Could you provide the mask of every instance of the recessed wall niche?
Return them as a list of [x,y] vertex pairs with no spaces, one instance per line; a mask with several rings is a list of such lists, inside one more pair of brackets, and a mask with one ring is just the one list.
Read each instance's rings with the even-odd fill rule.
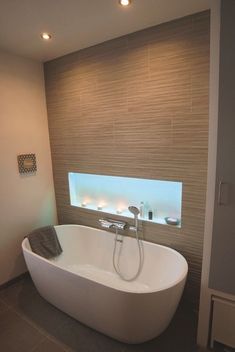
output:
[[[158,180],[125,177],[77,173],[69,172],[68,177],[69,181],[70,199],[71,205],[78,207],[86,208],[90,210],[100,211],[111,214],[116,214],[127,217],[132,216],[128,210],[128,206],[133,205],[140,209],[140,219],[162,224],[166,224],[165,218],[170,217],[181,220],[182,186],[181,182],[164,181]],[[151,219],[148,218],[150,214]]]

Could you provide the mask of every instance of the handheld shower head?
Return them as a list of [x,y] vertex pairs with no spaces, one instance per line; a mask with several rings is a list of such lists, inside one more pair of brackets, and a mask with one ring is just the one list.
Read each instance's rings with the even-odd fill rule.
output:
[[129,206],[128,209],[135,217],[139,217],[138,216],[140,212],[138,208],[134,206]]
[[138,208],[134,206],[129,206],[128,209],[134,216],[135,222],[135,226],[137,232],[138,230],[138,216],[140,212]]

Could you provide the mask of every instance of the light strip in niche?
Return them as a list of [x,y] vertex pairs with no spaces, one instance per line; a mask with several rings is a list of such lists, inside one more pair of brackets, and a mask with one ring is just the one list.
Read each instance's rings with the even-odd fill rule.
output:
[[[149,221],[162,224],[166,224],[165,219],[167,217],[176,218],[181,220],[182,194],[182,182],[177,182],[157,180],[125,177],[100,175],[69,172],[68,176],[70,196],[70,202],[72,206],[85,208],[96,211],[100,211],[111,214],[116,214],[128,217],[132,217],[128,210],[128,205],[134,205],[139,208],[141,207],[141,202],[144,204],[143,208],[144,212],[141,217],[142,220]],[[148,220],[148,216],[151,210],[153,214],[152,220]]]

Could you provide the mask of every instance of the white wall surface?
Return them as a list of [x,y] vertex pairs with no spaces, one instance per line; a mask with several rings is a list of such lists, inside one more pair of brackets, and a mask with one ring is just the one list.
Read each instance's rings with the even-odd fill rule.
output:
[[210,85],[209,108],[209,134],[208,157],[207,191],[205,225],[204,240],[203,257],[202,268],[201,287],[200,304],[197,341],[200,346],[206,347],[208,342],[210,321],[211,297],[211,293],[208,286],[212,238],[214,211],[215,189],[216,168],[217,146],[218,115],[219,99],[219,75],[220,53],[220,14],[221,0],[211,0],[211,22],[210,45]]
[[[46,108],[44,85],[43,66],[39,63],[0,51],[0,285],[4,283],[26,271],[26,269],[21,250],[21,243],[24,236],[34,228],[49,224],[53,224],[57,222],[52,170]],[[17,154],[36,153],[38,170],[34,176],[21,176],[18,171]]]

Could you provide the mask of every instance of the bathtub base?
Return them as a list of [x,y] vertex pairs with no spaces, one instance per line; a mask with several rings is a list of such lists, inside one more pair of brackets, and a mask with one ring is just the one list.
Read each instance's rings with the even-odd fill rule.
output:
[[30,263],[32,278],[41,296],[59,309],[80,322],[104,334],[121,342],[131,344],[139,344],[153,339],[160,335],[168,326],[175,312],[182,293],[182,286],[180,285],[173,290],[166,290],[156,293],[135,294],[127,292],[119,291],[75,275],[67,272],[64,278],[60,268],[46,268],[44,270],[36,264]]
[[[114,241],[114,235],[106,232],[77,225],[64,225],[55,227],[64,252],[54,260],[48,260],[41,257],[32,252],[27,237],[23,242],[22,246],[26,263],[34,283],[41,296],[57,308],[84,324],[104,334],[121,342],[132,344],[143,343],[159,336],[168,326],[176,310],[182,294],[187,274],[187,263],[181,255],[172,249],[143,241],[145,256],[144,266],[140,275],[136,281],[127,283],[119,278],[114,271],[112,264],[112,253]],[[124,240],[122,262],[126,275],[131,275],[131,270],[136,271],[137,259],[136,241],[129,237]]]

